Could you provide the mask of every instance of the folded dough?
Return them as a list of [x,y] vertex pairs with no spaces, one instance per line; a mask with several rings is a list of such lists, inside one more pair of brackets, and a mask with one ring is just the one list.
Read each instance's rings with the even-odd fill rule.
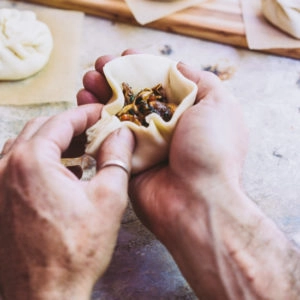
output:
[[[181,114],[188,108],[194,104],[197,91],[197,85],[183,76],[177,69],[177,62],[171,60],[163,57],[145,54],[135,54],[120,57],[111,61],[105,65],[104,70],[105,76],[113,91],[113,95],[108,104],[104,106],[100,120],[87,130],[87,138],[86,153],[95,156],[103,140],[112,132],[122,126],[127,126],[132,130],[135,135],[136,141],[136,146],[133,154],[132,171],[134,173],[140,172],[166,159],[168,155],[170,141],[176,124]],[[153,113],[147,116],[145,120],[149,123],[148,127],[141,126],[129,121],[120,121],[115,115],[124,107],[124,97],[121,86],[123,82],[129,83],[135,93],[145,88],[151,88],[157,84],[161,83],[166,92],[168,100],[178,105],[171,119],[167,122],[162,119],[158,114]]]
[[48,27],[45,23],[38,21],[34,12],[3,8],[4,9],[0,9],[0,80],[16,80],[23,79],[32,75],[41,70],[45,66],[49,59],[53,46],[53,41],[51,33]]
[[262,11],[267,20],[280,29],[296,38],[300,39],[300,0],[262,0]]

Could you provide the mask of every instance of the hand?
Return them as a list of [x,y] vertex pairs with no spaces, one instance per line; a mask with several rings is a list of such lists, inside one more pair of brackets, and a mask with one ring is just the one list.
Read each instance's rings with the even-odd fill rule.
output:
[[131,196],[137,208],[152,231],[162,238],[160,233],[165,230],[164,225],[168,226],[177,220],[170,220],[176,217],[181,210],[185,208],[191,209],[190,196],[189,191],[193,193],[200,190],[206,190],[225,181],[238,185],[247,148],[247,131],[243,122],[241,109],[238,103],[234,98],[224,87],[219,79],[211,73],[194,70],[180,63],[177,68],[187,77],[198,84],[198,92],[195,105],[189,109],[183,114],[178,123],[172,139],[168,165],[162,165],[133,179],[130,186]]
[[300,275],[300,250],[292,244],[269,218],[250,200],[242,189],[240,179],[247,149],[248,132],[243,121],[241,108],[236,100],[224,87],[217,77],[207,72],[195,71],[180,63],[177,68],[187,77],[198,84],[198,93],[195,105],[186,111],[179,120],[172,138],[168,162],[132,178],[130,185],[130,195],[136,211],[145,224],[162,242],[170,252],[184,276],[200,299],[298,299],[300,291],[299,279]]
[[[107,268],[114,248],[122,216],[127,204],[128,174],[120,168],[114,167],[103,168],[89,181],[81,181],[60,163],[61,154],[68,148],[73,137],[79,135],[99,119],[102,105],[98,104],[82,106],[53,117],[35,119],[28,123],[17,138],[6,143],[2,152],[3,156],[0,162],[0,289],[5,299],[89,299],[94,282]],[[110,159],[122,160],[129,168],[134,144],[133,138],[129,130],[123,129],[112,134],[104,143],[97,158],[98,165]]]
[[[171,144],[168,164],[163,164],[132,179],[130,186],[130,194],[139,215],[151,230],[162,239],[160,232],[164,231],[164,224],[169,227],[171,219],[178,214],[174,210],[187,207],[189,199],[187,191],[192,191],[196,189],[207,189],[209,185],[216,185],[224,181],[231,181],[238,185],[247,146],[247,132],[243,123],[241,109],[234,97],[226,90],[218,78],[211,73],[193,70],[183,64],[179,64],[178,68],[186,77],[198,84],[198,92],[195,105],[184,113],[177,125]],[[103,65],[115,57],[109,56],[102,56],[95,62],[95,71],[88,72],[83,78],[84,89],[78,93],[78,104],[93,102],[100,102],[105,104],[112,94],[103,73]],[[121,55],[129,55],[136,52],[132,50],[127,50]],[[178,199],[176,203],[177,195],[186,195]]]
[[[187,77],[199,85],[196,103],[181,116],[177,125],[172,139],[168,161],[132,178],[130,184],[130,196],[136,211],[144,223],[164,244],[173,256],[181,271],[199,298],[212,299],[297,299],[300,293],[299,250],[293,246],[271,220],[267,218],[245,194],[240,186],[240,179],[247,146],[247,131],[243,122],[241,110],[237,102],[225,88],[217,77],[207,72],[195,71],[180,63],[177,68]],[[78,103],[98,102],[105,103],[109,98],[111,92],[102,71],[103,65],[113,57],[106,56],[98,59],[96,63],[96,71],[88,72],[84,79],[85,89],[78,93]],[[128,51],[123,55],[133,53]]]

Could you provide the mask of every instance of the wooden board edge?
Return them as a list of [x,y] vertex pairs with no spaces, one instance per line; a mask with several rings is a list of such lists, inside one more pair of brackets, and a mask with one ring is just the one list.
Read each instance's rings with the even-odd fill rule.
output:
[[[177,13],[163,18],[145,25],[140,25],[135,19],[125,2],[120,1],[116,7],[116,2],[112,1],[111,2],[107,1],[102,6],[100,1],[95,4],[94,1],[76,4],[67,0],[53,1],[50,5],[48,0],[12,0],[12,2],[28,2],[56,8],[80,11],[90,15],[101,17],[110,20],[130,24],[136,26],[145,27],[168,32],[192,37],[233,46],[251,51],[280,56],[296,59],[300,59],[300,48],[284,49],[285,48],[271,49],[249,49],[246,37],[242,30],[240,33],[235,33],[204,27],[200,27],[194,28],[187,24],[182,24],[180,18],[176,19]],[[172,25],[170,25],[170,20],[172,20]],[[108,6],[110,2],[112,6]]]

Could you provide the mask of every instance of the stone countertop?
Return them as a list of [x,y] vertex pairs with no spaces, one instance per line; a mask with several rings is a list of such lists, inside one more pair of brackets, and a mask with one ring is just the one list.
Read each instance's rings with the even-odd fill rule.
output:
[[[232,74],[224,83],[239,99],[243,107],[246,121],[250,134],[250,145],[244,172],[244,185],[247,193],[267,215],[271,217],[286,234],[300,245],[300,174],[299,170],[300,158],[300,61],[252,52],[206,41],[159,31],[117,23],[90,16],[85,16],[77,87],[80,89],[82,76],[86,71],[93,68],[93,63],[99,55],[110,54],[118,55],[127,48],[135,48],[150,53],[167,56],[173,59],[182,61],[199,69],[215,66],[222,70],[229,68]],[[164,248],[139,222],[129,206],[125,215],[119,237],[118,244],[111,265],[103,278],[97,282],[92,298],[109,300],[120,299],[192,299],[196,298],[182,277],[172,259]],[[37,116],[55,114],[75,105],[68,103],[56,103],[31,106],[0,106],[0,149],[9,137],[14,137],[21,129],[27,120]]]

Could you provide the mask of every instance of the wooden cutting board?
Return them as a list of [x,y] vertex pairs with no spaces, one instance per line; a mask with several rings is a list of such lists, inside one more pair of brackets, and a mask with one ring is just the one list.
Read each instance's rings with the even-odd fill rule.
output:
[[[207,2],[188,8],[156,21],[142,26],[156,29],[222,43],[248,49],[241,9],[238,1],[222,0],[208,0]],[[99,16],[110,20],[128,23],[139,26],[124,0],[27,0],[24,2],[30,2],[59,8],[77,10],[82,11],[88,14]],[[300,58],[300,48],[295,49],[280,49],[260,50],[258,51],[294,58]]]

